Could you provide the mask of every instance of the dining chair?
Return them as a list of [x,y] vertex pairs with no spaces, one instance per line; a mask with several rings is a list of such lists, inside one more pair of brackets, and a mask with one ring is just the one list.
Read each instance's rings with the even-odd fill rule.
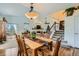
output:
[[18,44],[18,52],[17,56],[20,56],[18,55],[22,56],[27,55],[28,56],[27,50],[30,48],[26,48],[25,43],[24,45],[24,40],[19,36],[21,35],[16,35],[16,39]]
[[58,56],[59,49],[61,45],[61,40],[62,39],[58,38],[55,45],[53,53],[53,56]]
[[16,38],[18,46],[18,51],[17,56],[19,56],[20,55],[21,57],[21,48],[20,39],[19,35],[16,35]]
[[46,56],[53,56],[51,55],[56,56],[58,56],[59,49],[61,44],[61,42],[60,38],[58,38],[55,44],[55,47],[52,46],[53,50],[54,51],[51,51],[47,48],[46,47],[42,49],[42,51],[45,57]]

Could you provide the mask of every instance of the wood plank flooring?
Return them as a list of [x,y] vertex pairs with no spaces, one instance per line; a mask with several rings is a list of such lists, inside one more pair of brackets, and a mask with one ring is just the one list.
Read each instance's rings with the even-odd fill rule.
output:
[[[17,49],[18,51],[17,47],[17,43],[15,39],[14,38],[12,39],[8,39],[6,43],[2,45],[0,45],[0,56],[17,56]],[[75,47],[75,49],[67,47],[66,48],[62,47],[61,46],[58,54],[60,56],[74,56],[72,55],[77,56],[79,56],[79,49],[76,49]],[[53,43],[53,46],[55,45],[54,41]],[[51,54],[51,56],[53,52],[52,50]],[[4,48],[4,49],[3,50],[3,48]],[[49,51],[48,50],[48,52],[49,52]],[[74,51],[74,52],[73,53],[73,51]],[[47,54],[48,56],[48,53]],[[52,48],[53,48],[53,47],[52,47]]]
[[[60,49],[58,54],[59,56],[73,56],[74,55],[74,56],[79,56],[79,49],[73,49],[73,48],[62,48],[62,47]],[[14,51],[14,50],[11,49],[11,50],[10,49],[8,50],[8,55],[10,55],[10,56],[16,56],[17,54],[16,52],[17,52],[17,50]],[[0,49],[0,56],[7,56],[5,50]],[[16,53],[15,55],[10,55],[10,54]],[[52,53],[53,51],[51,52],[51,56],[52,56]],[[74,54],[73,54],[73,51],[74,51]],[[46,56],[48,56],[47,54]],[[9,53],[9,52],[11,52]],[[12,51],[13,51],[13,52]],[[47,53],[48,54],[48,53]]]

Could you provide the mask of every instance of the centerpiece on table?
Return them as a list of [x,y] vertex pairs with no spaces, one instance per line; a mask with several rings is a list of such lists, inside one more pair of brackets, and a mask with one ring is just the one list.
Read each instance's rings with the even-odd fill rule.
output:
[[34,41],[36,38],[36,33],[34,32],[31,33],[31,37]]

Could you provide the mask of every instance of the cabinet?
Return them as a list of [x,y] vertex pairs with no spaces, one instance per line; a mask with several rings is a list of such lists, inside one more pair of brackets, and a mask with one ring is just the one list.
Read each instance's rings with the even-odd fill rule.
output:
[[79,16],[75,16],[74,21],[74,46],[79,48]]
[[65,36],[64,40],[66,40],[68,45],[74,47],[79,48],[79,15],[73,15],[75,16],[70,16],[65,18],[65,31],[64,35],[65,33],[64,38]]

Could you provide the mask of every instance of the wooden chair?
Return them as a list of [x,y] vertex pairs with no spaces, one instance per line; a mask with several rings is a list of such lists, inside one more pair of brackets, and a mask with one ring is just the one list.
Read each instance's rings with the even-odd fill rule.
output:
[[53,51],[49,51],[51,50],[45,48],[45,49],[42,50],[45,57],[46,56],[53,56],[51,55],[56,56],[58,56],[58,54],[61,43],[60,37],[56,42],[55,47],[52,48],[54,48]]
[[60,38],[58,38],[55,45],[54,49],[53,56],[58,56],[59,49],[61,44],[61,42]]
[[20,54],[20,56],[29,55],[27,53],[28,47],[27,49],[24,43],[24,40],[18,35],[16,35],[16,39],[18,44],[18,55],[17,53],[18,57]]
[[21,57],[21,51],[20,42],[19,38],[20,39],[18,35],[16,35],[16,38],[18,46],[18,52],[17,56],[19,56],[20,55]]

